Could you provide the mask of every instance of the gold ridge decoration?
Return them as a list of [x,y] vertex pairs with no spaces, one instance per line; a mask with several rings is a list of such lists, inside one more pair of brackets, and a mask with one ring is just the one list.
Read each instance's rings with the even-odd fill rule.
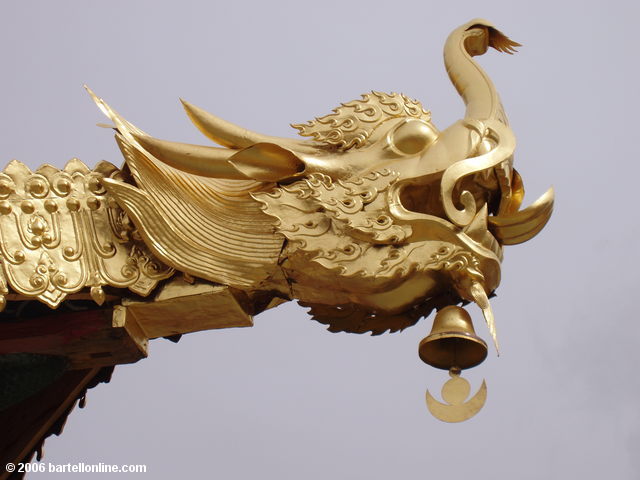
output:
[[[406,315],[423,302],[447,295],[479,305],[495,340],[495,326],[488,298],[499,285],[503,245],[525,242],[537,234],[551,217],[554,196],[551,190],[528,208],[520,209],[524,189],[512,165],[515,142],[498,94],[489,76],[473,58],[492,48],[510,53],[516,45],[488,22],[476,19],[454,30],[444,45],[445,67],[466,108],[464,116],[441,131],[431,121],[431,115],[421,104],[403,95],[374,92],[336,108],[332,114],[295,127],[307,140],[275,137],[243,129],[183,100],[186,113],[198,129],[220,147],[189,144],[154,138],[127,121],[101,99],[90,93],[101,110],[110,118],[133,181],[103,180],[104,186],[134,222],[144,242],[159,259],[176,270],[244,292],[246,296],[297,299],[318,309],[354,304],[380,331],[386,317],[392,330],[402,323],[396,317]],[[346,331],[361,331],[359,315],[353,315],[353,325],[342,324]]]
[[[475,19],[455,29],[444,44],[445,69],[466,106],[464,116],[440,131],[420,103],[401,94],[372,92],[336,108],[331,114],[294,126],[305,139],[280,138],[246,130],[183,101],[187,114],[198,129],[220,147],[189,144],[154,138],[130,123],[89,90],[98,107],[113,123],[116,140],[126,160],[126,174],[104,161],[92,171],[76,159],[61,170],[46,165],[34,172],[15,160],[0,175],[0,303],[13,290],[12,300],[34,297],[54,308],[67,296],[86,288],[99,305],[107,299],[103,286],[125,288],[144,296],[175,270],[184,274],[184,279],[164,284],[154,300],[126,307],[149,338],[208,328],[251,325],[250,316],[294,298],[331,331],[377,334],[401,330],[438,309],[432,330],[419,346],[420,359],[433,366],[448,369],[452,377],[443,389],[444,404],[427,395],[430,411],[444,421],[461,421],[478,411],[486,396],[486,388],[467,402],[468,383],[459,377],[460,371],[478,365],[487,356],[487,343],[475,334],[470,315],[456,304],[473,301],[481,310],[497,350],[496,326],[489,299],[500,283],[503,247],[532,239],[548,222],[553,210],[553,189],[523,210],[524,183],[513,167],[515,140],[497,91],[488,75],[473,58],[492,48],[511,54],[518,45],[485,20]],[[196,313],[197,325],[180,317],[186,305]],[[172,303],[178,297],[198,296],[196,308],[190,299]],[[167,312],[178,312],[178,321],[166,321]],[[227,321],[223,318],[235,311],[235,320]],[[210,313],[224,320],[208,321]]]
[[34,297],[54,309],[68,295],[89,287],[91,296],[99,305],[107,298],[102,286],[126,288],[142,296],[148,295],[159,281],[172,275],[173,270],[163,265],[152,256],[143,243],[134,241],[134,228],[116,202],[102,186],[101,179],[105,177],[124,180],[121,172],[114,166],[106,162],[100,162],[92,172],[78,159],[73,159],[61,170],[46,164],[34,172],[22,163],[14,160],[0,174],[0,243],[3,277],[0,286],[4,306],[4,297],[12,290],[25,297]]
[[336,147],[340,150],[347,150],[353,147],[358,148],[362,147],[373,131],[376,128],[386,120],[394,118],[415,118],[429,122],[431,118],[430,112],[424,109],[421,103],[402,94],[392,93],[388,94],[375,91],[363,95],[361,99],[351,101],[333,109],[334,113],[321,117],[303,124],[294,124],[293,127],[299,130],[299,135],[312,137],[316,141]]

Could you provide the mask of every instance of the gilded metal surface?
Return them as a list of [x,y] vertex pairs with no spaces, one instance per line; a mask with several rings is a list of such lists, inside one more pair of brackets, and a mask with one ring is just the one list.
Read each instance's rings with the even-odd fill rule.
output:
[[[18,162],[12,162],[0,177],[0,243],[5,279],[0,277],[0,294],[7,295],[10,290],[56,307],[66,295],[88,289],[98,304],[105,300],[104,286],[127,288],[144,297],[175,270],[182,273],[147,300],[124,300],[113,319],[127,319],[148,338],[214,328],[251,325],[251,316],[282,302],[296,299],[330,330],[373,334],[401,330],[434,311],[453,311],[467,323],[450,331],[434,330],[421,345],[422,359],[441,368],[470,367],[485,359],[486,345],[475,333],[466,312],[442,309],[466,301],[480,307],[497,350],[496,328],[489,298],[499,284],[504,245],[518,244],[533,238],[551,217],[554,196],[552,188],[529,207],[520,209],[524,194],[523,180],[513,167],[515,138],[492,80],[473,58],[491,49],[512,54],[518,45],[485,20],[474,20],[452,31],[444,46],[445,70],[466,106],[465,116],[441,131],[433,124],[430,111],[405,95],[373,91],[307,123],[293,125],[305,139],[291,139],[263,135],[231,124],[183,100],[184,108],[196,127],[221,147],[186,144],[154,138],[135,127],[89,90],[97,105],[111,121],[126,162],[126,176],[110,164],[102,163],[92,172],[75,160],[61,171],[45,165],[34,173]],[[486,385],[467,403],[468,385],[455,368],[443,391],[444,405],[426,393],[431,413],[446,421],[460,421],[474,415],[485,403]],[[464,337],[476,350],[464,365],[454,365],[456,343]],[[434,345],[451,350],[434,354]]]
[[486,382],[484,380],[478,392],[471,398],[465,402],[470,392],[470,386],[468,381],[460,376],[460,370],[453,368],[450,371],[451,378],[444,384],[441,393],[442,397],[447,403],[441,403],[432,396],[428,390],[426,393],[426,402],[429,410],[435,417],[444,422],[455,423],[464,421],[472,417],[480,411],[486,402],[487,392]]
[[2,274],[0,278],[1,302],[5,304],[5,295],[14,292],[24,297],[34,297],[55,309],[66,296],[88,288],[91,296],[99,305],[107,298],[102,286],[125,288],[144,296],[150,293],[159,281],[172,275],[173,271],[155,259],[142,242],[135,242],[132,237],[134,228],[122,210],[101,184],[103,177],[124,180],[119,169],[106,162],[101,162],[94,170],[90,170],[79,160],[73,159],[61,170],[45,164],[34,172],[20,162],[12,161],[0,175],[0,247],[2,255]]
[[126,308],[127,314],[135,319],[144,333],[145,337],[150,339],[182,334],[211,329],[253,326],[253,321],[251,316],[247,314],[240,302],[233,294],[227,286],[215,285],[201,281],[195,281],[191,284],[176,276],[171,281],[159,288],[153,298],[143,300],[124,298],[122,302],[122,308]]
[[462,307],[451,305],[439,310],[436,314],[430,334],[421,341],[418,350],[420,358],[426,363],[436,368],[448,370],[452,368],[467,369],[478,365],[484,361],[487,356],[487,345],[481,338],[477,336],[470,316]]
[[103,112],[113,121],[117,138],[136,185],[109,178],[102,182],[137,226],[144,241],[159,259],[179,271],[247,292],[271,292],[275,296],[298,299],[334,331],[383,333],[411,325],[432,308],[465,300],[480,305],[497,348],[496,330],[488,296],[499,286],[502,245],[524,242],[539,232],[551,215],[554,194],[550,191],[528,209],[519,210],[524,192],[521,178],[513,168],[514,137],[492,81],[472,57],[484,54],[489,47],[511,54],[517,45],[485,20],[475,20],[456,29],[446,41],[444,52],[446,70],[466,105],[465,117],[441,131],[431,122],[431,115],[420,103],[403,95],[372,92],[335,109],[333,113],[294,127],[311,141],[265,136],[228,123],[187,102],[182,102],[193,124],[222,147],[191,145],[153,138],[139,130],[90,92]]

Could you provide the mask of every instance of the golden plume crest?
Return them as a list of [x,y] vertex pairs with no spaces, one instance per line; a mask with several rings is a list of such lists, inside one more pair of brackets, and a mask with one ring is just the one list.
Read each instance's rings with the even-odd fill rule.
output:
[[516,47],[522,46],[521,44],[512,40],[494,27],[489,27],[489,45],[493,48],[500,52],[506,53],[511,55],[517,52]]
[[299,135],[312,137],[315,141],[334,146],[339,150],[345,151],[351,148],[359,148],[364,145],[374,129],[387,120],[395,118],[415,118],[429,122],[431,118],[430,112],[424,109],[421,103],[402,94],[392,93],[388,94],[375,91],[363,95],[361,99],[350,101],[334,109],[332,114],[317,118],[304,124],[294,124],[293,127],[299,130]]

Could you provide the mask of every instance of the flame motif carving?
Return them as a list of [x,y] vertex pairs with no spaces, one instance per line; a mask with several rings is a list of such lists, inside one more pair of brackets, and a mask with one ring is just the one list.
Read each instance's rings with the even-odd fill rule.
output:
[[430,112],[424,109],[418,100],[413,100],[402,94],[393,93],[389,94],[374,91],[362,95],[362,99],[344,103],[335,109],[333,113],[302,124],[291,125],[299,131],[300,135],[312,137],[317,141],[345,151],[353,147],[358,148],[363,146],[373,131],[386,120],[397,118],[415,118],[428,122],[432,119]]

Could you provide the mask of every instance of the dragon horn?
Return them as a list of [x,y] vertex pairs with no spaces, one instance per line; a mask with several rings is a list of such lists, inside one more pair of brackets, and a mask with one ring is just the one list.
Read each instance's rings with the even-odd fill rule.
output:
[[199,130],[206,136],[220,145],[229,148],[235,149],[244,148],[254,144],[263,142],[276,143],[280,143],[277,138],[259,134],[243,128],[222,119],[182,99],[180,99],[190,119]]
[[233,149],[242,149],[260,143],[270,143],[278,145],[300,152],[310,152],[314,151],[314,147],[307,142],[285,138],[260,134],[243,128],[214,115],[182,99],[181,100],[184,108],[193,124],[207,137],[222,146]]
[[232,179],[252,179],[265,182],[274,182],[294,176],[304,171],[304,164],[293,152],[272,143],[258,143],[240,150],[235,150],[173,142],[158,139],[145,135],[140,135],[133,133],[132,135],[139,145],[155,158],[172,167],[188,173],[206,177]]

